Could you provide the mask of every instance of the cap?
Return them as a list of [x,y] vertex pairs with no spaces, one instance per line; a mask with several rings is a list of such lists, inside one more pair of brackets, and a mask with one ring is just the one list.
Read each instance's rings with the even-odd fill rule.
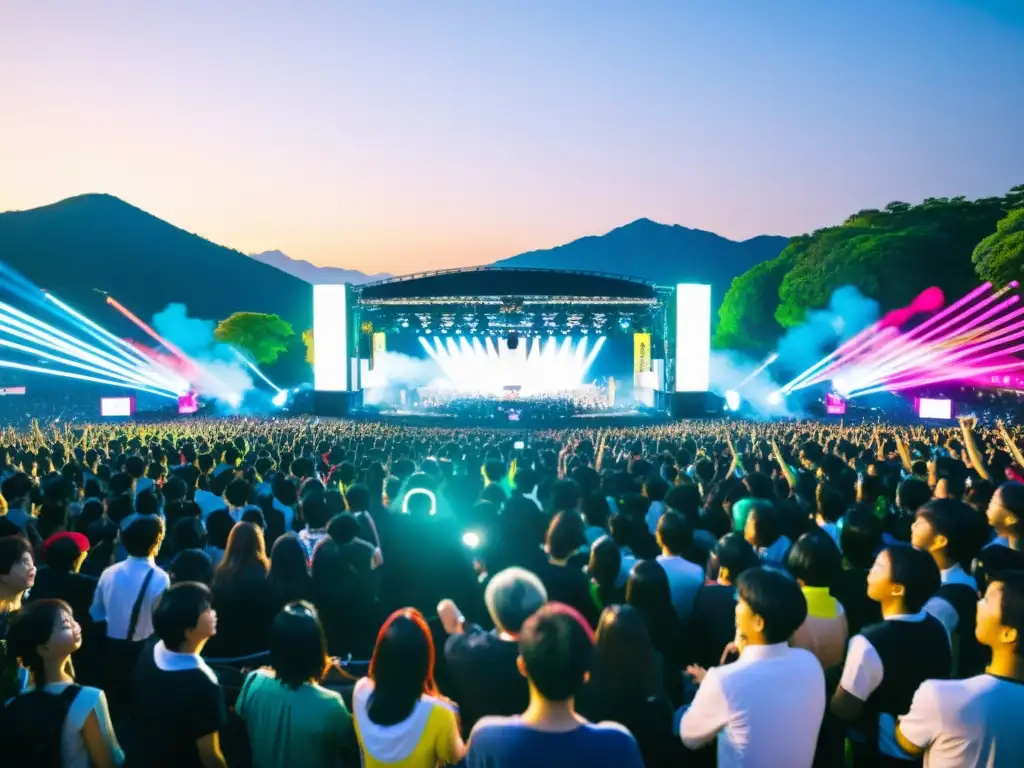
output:
[[81,552],[87,552],[90,547],[88,538],[83,534],[76,532],[65,531],[53,534],[44,541],[43,546],[43,554],[44,556],[49,547],[56,541],[63,539],[69,539],[75,542]]

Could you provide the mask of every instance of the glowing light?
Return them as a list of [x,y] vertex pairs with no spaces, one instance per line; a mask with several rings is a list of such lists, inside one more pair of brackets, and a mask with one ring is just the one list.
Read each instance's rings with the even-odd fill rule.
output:
[[918,414],[920,418],[927,419],[938,419],[947,420],[952,418],[952,401],[947,399],[934,399],[922,398],[918,400]]
[[774,353],[766,358],[760,365],[738,384],[736,388],[738,390],[743,388],[748,383],[754,379],[778,359],[778,354]]
[[280,390],[273,396],[272,400],[272,404],[277,407],[282,407],[286,404],[288,396],[288,390]]
[[238,357],[243,362],[267,384],[278,393],[282,393],[282,389],[276,385],[252,362],[240,351],[236,348],[232,347],[233,350]]
[[130,397],[118,397],[114,398],[101,398],[101,417],[129,417],[133,415],[134,409],[134,399]]
[[313,285],[314,388],[318,391],[349,391],[349,372],[347,310],[348,287],[344,285],[330,284]]
[[727,391],[724,396],[727,409],[734,412],[739,410],[741,403],[741,398],[738,392],[734,391]]
[[104,378],[65,371],[52,370],[42,367],[5,360],[0,360],[0,367],[50,375],[54,376],[98,383],[116,387],[132,389],[146,392],[176,401],[177,397],[166,392]]
[[676,332],[675,392],[707,392],[710,378],[711,298],[711,289],[709,285],[689,284],[677,284],[676,289]]
[[786,393],[831,379],[834,390],[846,397],[855,397],[882,391],[896,391],[931,383],[974,378],[982,374],[1020,368],[1024,363],[1010,355],[1024,350],[1024,344],[1010,345],[1024,337],[1024,310],[1017,295],[1006,296],[1015,286],[1011,283],[993,292],[991,284],[985,283],[904,334],[896,327],[879,328],[877,324],[845,344],[785,386],[782,390]]
[[767,397],[767,401],[769,405],[780,405],[783,401],[784,393],[781,391],[774,391]]
[[551,393],[576,389],[582,385],[587,373],[606,341],[605,336],[583,338],[576,341],[567,337],[558,342],[554,337],[523,339],[516,350],[508,350],[506,339],[498,339],[497,346],[492,338],[466,337],[441,339],[435,335],[431,341],[421,335],[419,342],[429,357],[437,363],[451,389],[461,393],[500,396],[510,387],[518,387],[521,394],[528,395]]
[[471,549],[477,549],[481,543],[481,537],[477,532],[469,531],[462,535],[462,541],[465,546]]

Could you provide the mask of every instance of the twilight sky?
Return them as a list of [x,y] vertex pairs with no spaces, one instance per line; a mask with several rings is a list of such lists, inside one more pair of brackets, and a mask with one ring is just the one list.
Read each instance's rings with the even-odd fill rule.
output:
[[737,240],[764,233],[796,234],[839,222],[858,209],[933,196],[997,195],[1024,181],[1023,3],[1018,0],[630,0],[420,0],[261,2],[40,0],[0,3],[0,210],[26,209],[85,192],[112,193],[183,228],[247,252],[280,249],[298,259],[371,271],[405,272],[480,263],[606,231],[640,217],[714,231]]

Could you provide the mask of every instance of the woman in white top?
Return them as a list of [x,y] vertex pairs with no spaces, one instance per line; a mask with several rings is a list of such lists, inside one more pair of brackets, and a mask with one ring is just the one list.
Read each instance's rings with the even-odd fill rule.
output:
[[[40,690],[58,696],[75,683],[70,662],[71,654],[80,648],[82,643],[81,627],[74,619],[71,607],[61,600],[40,600],[28,604],[11,617],[7,639],[9,652],[18,658],[30,675],[30,686],[22,695],[33,690]],[[70,702],[62,728],[61,761],[63,768],[115,768],[123,764],[124,758],[112,726],[105,695],[101,689],[82,686]]]

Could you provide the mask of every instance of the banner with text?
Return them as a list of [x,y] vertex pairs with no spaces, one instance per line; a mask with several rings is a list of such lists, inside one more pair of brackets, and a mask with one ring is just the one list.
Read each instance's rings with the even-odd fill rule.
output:
[[634,383],[638,383],[642,375],[652,370],[651,353],[651,334],[639,332],[634,334]]

